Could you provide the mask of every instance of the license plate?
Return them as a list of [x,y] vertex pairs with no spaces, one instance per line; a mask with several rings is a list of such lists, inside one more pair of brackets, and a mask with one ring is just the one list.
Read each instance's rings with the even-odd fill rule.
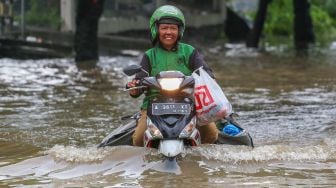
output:
[[152,103],[152,114],[155,115],[173,114],[190,114],[191,110],[190,104],[180,103]]

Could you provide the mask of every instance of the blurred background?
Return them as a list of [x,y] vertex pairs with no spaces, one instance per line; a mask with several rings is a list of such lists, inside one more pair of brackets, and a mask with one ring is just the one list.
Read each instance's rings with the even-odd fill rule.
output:
[[[208,1],[196,0],[184,1],[170,0],[85,0],[81,1],[71,0],[0,0],[0,38],[1,50],[0,57],[13,56],[12,50],[19,51],[23,53],[15,53],[15,57],[24,56],[29,52],[32,58],[36,54],[38,59],[44,56],[49,57],[75,56],[77,60],[97,59],[97,50],[102,54],[116,53],[122,49],[145,49],[150,47],[149,38],[149,18],[156,7],[166,4],[176,5],[184,12],[187,22],[187,28],[184,41],[196,43],[201,49],[204,44],[217,44],[221,46],[226,43],[245,43],[247,47],[262,48],[266,45],[285,44],[290,48],[307,49],[309,45],[314,43],[318,46],[335,46],[336,25],[335,20],[336,15],[335,0],[320,1],[316,0],[306,1],[298,1],[286,0],[282,1],[258,0],[245,1],[241,0],[212,0]],[[26,46],[44,48],[46,52],[39,52],[33,48],[28,51]]]

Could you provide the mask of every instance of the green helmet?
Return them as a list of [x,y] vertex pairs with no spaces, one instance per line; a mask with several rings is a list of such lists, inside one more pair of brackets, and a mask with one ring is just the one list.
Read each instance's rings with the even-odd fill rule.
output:
[[150,19],[150,23],[151,37],[152,42],[155,43],[157,39],[158,35],[158,24],[161,23],[170,23],[179,25],[179,32],[178,41],[183,35],[183,34],[185,27],[185,19],[183,13],[177,8],[173,6],[169,5],[165,5],[160,7],[156,9]]

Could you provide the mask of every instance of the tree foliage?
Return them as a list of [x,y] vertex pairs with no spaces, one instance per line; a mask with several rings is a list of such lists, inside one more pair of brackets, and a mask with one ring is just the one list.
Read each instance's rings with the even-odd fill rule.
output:
[[[53,6],[51,5],[56,4],[52,1],[36,0],[30,0],[29,3],[30,8],[28,10],[26,14],[26,18],[27,24],[38,26],[49,27],[56,29],[59,28],[60,24],[61,24],[61,20],[58,6]],[[58,0],[57,3],[59,3]]]
[[335,37],[336,35],[336,26],[334,21],[332,17],[326,11],[315,5],[314,6],[313,4],[311,13],[313,21],[314,29],[317,35],[318,36],[322,38]]
[[269,5],[267,18],[265,23],[264,30],[267,35],[282,35],[286,36],[291,35],[292,31],[292,27],[288,27],[293,25],[293,8],[291,0],[283,0],[279,1],[274,1]]
[[[294,18],[293,5],[292,0],[275,0],[269,5],[267,18],[265,24],[264,28],[264,32],[266,36],[287,36],[292,37],[293,33],[293,26]],[[311,15],[313,22],[314,31],[317,37],[317,40],[322,40],[336,37],[336,19],[335,21],[336,13],[336,0],[326,0],[324,1],[316,0],[311,2]]]

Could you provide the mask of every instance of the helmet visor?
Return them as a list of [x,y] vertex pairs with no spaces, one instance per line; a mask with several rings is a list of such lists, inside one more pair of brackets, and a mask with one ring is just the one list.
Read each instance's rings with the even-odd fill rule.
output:
[[181,23],[181,22],[175,19],[171,18],[163,18],[159,20],[158,23],[159,24],[172,24],[179,25],[180,27]]

